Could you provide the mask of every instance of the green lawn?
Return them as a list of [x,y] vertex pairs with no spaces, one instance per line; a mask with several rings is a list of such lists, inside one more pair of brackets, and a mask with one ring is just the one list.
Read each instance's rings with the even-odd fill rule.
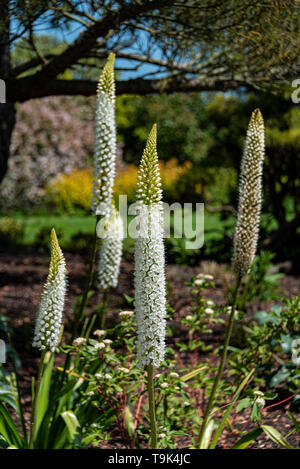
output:
[[85,234],[88,233],[93,233],[95,222],[95,217],[91,216],[22,216],[19,215],[12,217],[22,222],[24,227],[24,233],[23,244],[34,244],[36,237],[42,228],[49,228],[49,233],[53,226],[57,231],[61,231],[63,235],[62,243],[67,243],[72,236],[80,232]]
[[[34,244],[37,236],[42,229],[49,229],[49,233],[52,227],[54,227],[60,235],[60,241],[64,244],[68,244],[72,236],[79,233],[88,234],[92,234],[95,226],[95,217],[91,216],[66,216],[42,215],[30,216],[14,215],[11,217],[23,223],[24,229],[24,233],[23,244],[27,245]],[[225,222],[221,220],[219,214],[210,214],[205,211],[204,223],[205,241],[222,239],[225,226],[230,229],[234,227],[234,218],[232,217]],[[193,221],[195,221],[195,215],[193,212]]]

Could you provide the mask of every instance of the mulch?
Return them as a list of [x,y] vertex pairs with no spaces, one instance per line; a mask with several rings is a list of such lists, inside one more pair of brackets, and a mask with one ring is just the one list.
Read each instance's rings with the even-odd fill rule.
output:
[[[30,409],[30,399],[31,376],[36,374],[39,356],[31,347],[34,322],[38,310],[43,284],[47,278],[49,258],[47,254],[25,254],[9,252],[1,252],[0,257],[0,315],[4,315],[8,320],[8,325],[13,331],[13,345],[19,354],[21,361],[20,375],[25,407]],[[169,301],[175,311],[174,320],[178,322],[181,316],[186,315],[190,312],[190,289],[185,283],[200,271],[200,267],[188,267],[173,265],[168,265],[167,269]],[[88,257],[82,254],[66,253],[66,261],[68,268],[68,294],[65,311],[66,330],[68,330],[68,323],[72,321],[72,306],[76,297],[82,293],[88,266]],[[134,296],[134,289],[133,264],[129,262],[122,262],[118,287],[111,292],[109,307],[110,314],[108,321],[114,321],[117,317],[118,312],[123,309],[131,309],[124,295]],[[281,405],[273,407],[263,413],[263,423],[274,426],[284,435],[291,431],[292,425],[287,413],[291,405],[291,399]],[[300,278],[288,275],[281,280],[281,287],[291,295],[299,294],[300,288]],[[224,296],[225,284],[219,279],[216,289],[207,291],[205,295],[216,303],[225,304]],[[219,448],[230,448],[239,437],[239,433],[225,430],[219,443]],[[273,449],[278,447],[274,442],[265,437],[260,437],[248,448],[253,449]],[[234,427],[240,429],[244,427],[250,430],[253,426],[246,412],[234,417]],[[95,289],[94,295],[90,298],[88,310],[94,308],[101,300],[101,293]],[[116,437],[113,441],[103,443],[100,447],[122,448],[122,441]],[[300,444],[299,437],[295,432],[287,440],[296,447]],[[217,344],[222,340],[223,329],[216,331],[212,340]],[[181,437],[178,441],[178,448],[188,447],[191,442]],[[293,409],[293,413],[300,422],[300,414],[299,409]],[[253,304],[251,310],[256,311],[261,305]],[[4,368],[11,370],[11,363],[6,363]],[[188,357],[180,357],[180,361],[187,361]],[[60,363],[62,358],[58,356],[55,363]],[[201,354],[201,360],[208,358]]]

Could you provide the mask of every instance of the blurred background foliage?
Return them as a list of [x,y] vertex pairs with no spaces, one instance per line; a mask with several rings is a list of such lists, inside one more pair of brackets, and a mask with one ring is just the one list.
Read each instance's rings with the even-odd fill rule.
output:
[[[254,108],[259,107],[264,115],[266,131],[266,153],[264,177],[264,196],[262,226],[260,241],[261,247],[276,253],[276,261],[291,260],[295,271],[300,264],[299,222],[300,206],[300,108],[292,103],[289,93],[279,95],[258,92],[254,93],[201,93],[164,95],[147,97],[122,95],[117,100],[118,152],[117,176],[115,187],[116,199],[121,194],[127,194],[129,202],[134,202],[137,168],[147,134],[153,122],[157,122],[159,134],[159,154],[165,202],[204,202],[206,209],[206,241],[201,253],[181,253],[184,243],[180,240],[170,240],[171,248],[184,259],[196,256],[213,257],[225,261],[231,257],[228,251],[237,200],[237,178],[248,120]],[[65,98],[56,97],[30,101],[18,105],[18,120],[14,131],[9,171],[0,189],[2,214],[26,224],[26,217],[44,215],[81,217],[90,214],[90,204],[92,180],[94,98],[71,97]]]

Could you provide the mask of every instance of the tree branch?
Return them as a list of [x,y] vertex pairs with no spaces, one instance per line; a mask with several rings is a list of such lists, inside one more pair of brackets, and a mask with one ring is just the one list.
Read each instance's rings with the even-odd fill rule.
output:
[[60,54],[56,55],[43,66],[41,70],[30,76],[23,79],[23,86],[28,99],[36,97],[36,84],[38,83],[41,93],[43,88],[47,89],[49,83],[57,77],[61,73],[76,62],[87,53],[95,44],[99,37],[105,38],[110,36],[117,31],[122,24],[126,21],[137,18],[147,12],[159,7],[171,5],[173,0],[142,0],[144,1],[126,3],[116,11],[112,10],[95,23],[90,26],[77,37],[75,41],[71,44]]
[[[117,94],[133,94],[144,95],[162,93],[184,92],[221,91],[234,90],[243,87],[250,89],[255,88],[246,81],[242,81],[226,79],[222,80],[209,80],[203,81],[195,79],[180,81],[175,78],[171,78],[147,80],[139,78],[123,81],[118,81],[116,86]],[[54,95],[77,95],[90,96],[96,94],[97,82],[88,80],[53,80],[47,83],[47,86],[41,87],[36,86],[29,97],[28,97],[22,83],[28,77],[20,79],[12,79],[7,81],[7,100],[10,102],[23,102],[29,99],[38,98]]]

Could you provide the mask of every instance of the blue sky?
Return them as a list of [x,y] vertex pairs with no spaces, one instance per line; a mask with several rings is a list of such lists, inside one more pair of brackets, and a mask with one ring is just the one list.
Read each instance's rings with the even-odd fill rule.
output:
[[[65,42],[69,44],[73,42],[80,33],[83,28],[83,26],[75,22],[70,24],[70,30],[63,30],[59,28],[47,27],[44,20],[40,26],[36,26],[35,30],[35,34],[40,35],[46,35],[53,36],[59,40],[59,42]],[[122,71],[121,78],[125,80],[132,78],[136,78],[142,76],[146,73],[150,73],[156,71],[156,66],[149,64],[142,64],[138,71],[133,70],[131,71],[128,70]],[[120,58],[116,60],[116,67],[123,67],[127,68],[135,66],[138,62]],[[139,41],[147,41],[147,35],[141,31],[140,34]],[[16,30],[18,27],[17,21],[12,21],[11,28],[12,30]],[[124,49],[123,52],[137,52],[137,50],[129,49]],[[159,57],[160,55],[158,49],[152,56]],[[156,77],[162,77],[164,74],[157,74]]]

